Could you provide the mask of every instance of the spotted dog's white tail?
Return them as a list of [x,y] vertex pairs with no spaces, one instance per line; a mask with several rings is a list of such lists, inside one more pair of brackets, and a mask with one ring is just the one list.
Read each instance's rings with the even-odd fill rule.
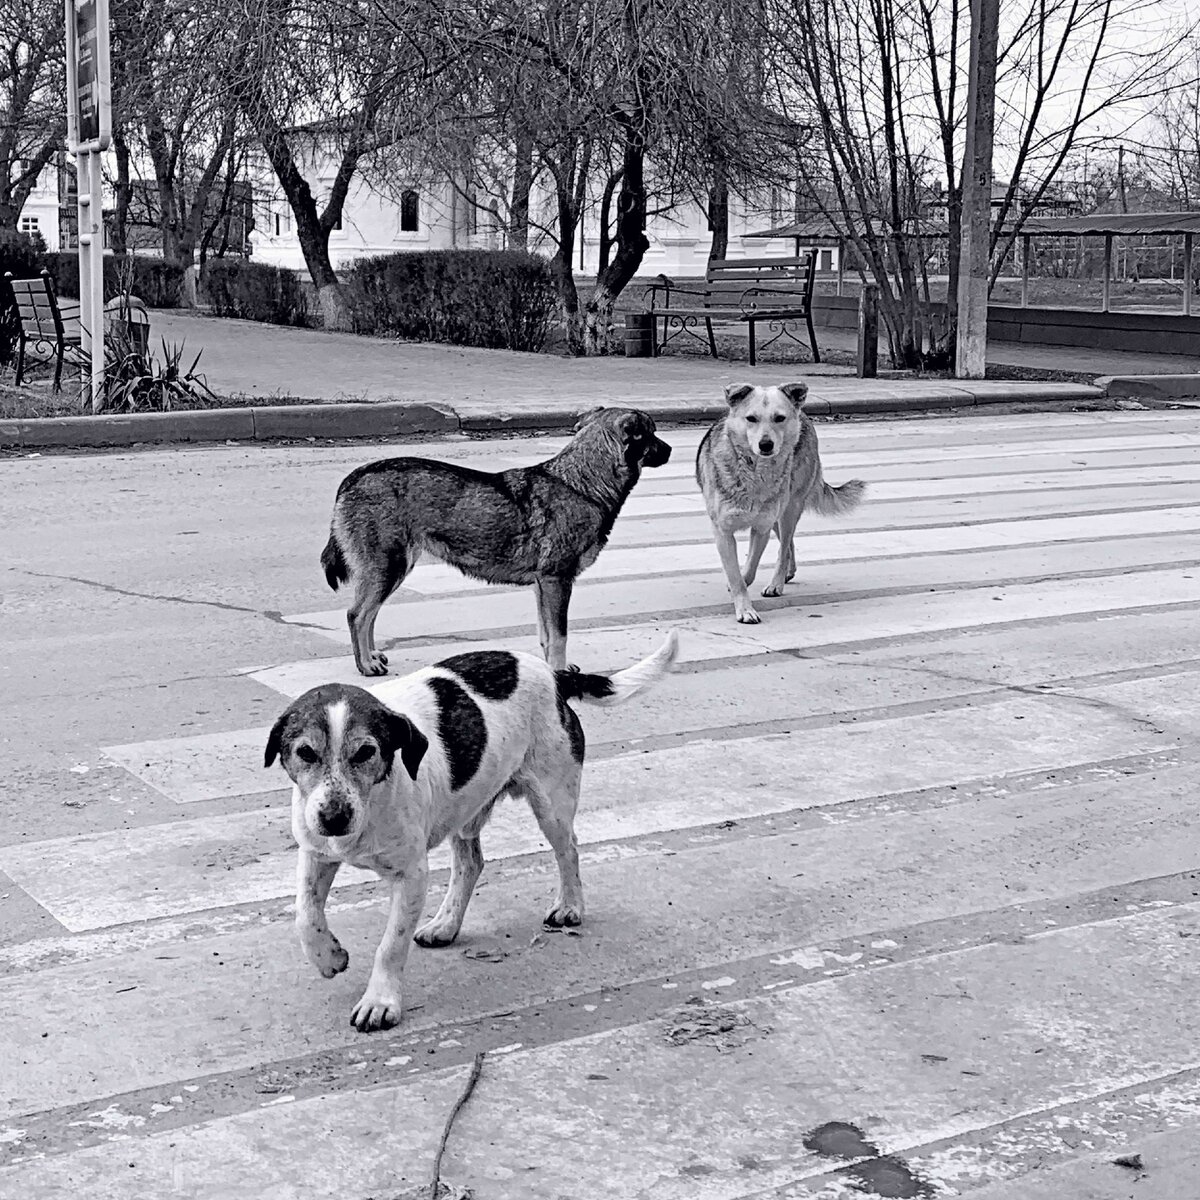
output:
[[576,670],[556,672],[556,682],[560,698],[563,702],[577,699],[602,706],[610,706],[619,704],[658,682],[674,666],[678,653],[678,632],[672,629],[661,647],[651,655],[630,667],[610,675],[586,674]]

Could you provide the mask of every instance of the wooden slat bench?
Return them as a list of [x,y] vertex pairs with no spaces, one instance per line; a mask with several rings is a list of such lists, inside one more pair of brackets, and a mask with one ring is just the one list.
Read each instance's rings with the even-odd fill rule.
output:
[[[23,378],[27,352],[32,351],[34,357],[55,363],[54,390],[60,390],[63,361],[86,370],[90,359],[83,351],[79,301],[60,302],[55,292],[52,278],[46,269],[37,278],[16,280],[9,272],[3,278],[18,313],[19,323],[15,385],[19,386]],[[143,302],[135,296],[113,298],[105,306],[104,318],[106,334],[117,321],[128,329],[143,354],[148,352],[149,317]],[[0,305],[7,298],[0,291]]]
[[[821,362],[812,319],[812,308],[817,256],[812,252],[795,257],[734,260],[714,260],[709,263],[703,287],[680,287],[664,275],[644,291],[645,310],[653,319],[654,354],[658,353],[676,332],[700,337],[694,326],[703,319],[711,355],[717,357],[712,321],[745,323],[748,329],[750,366],[756,365],[757,325],[763,323],[779,329],[763,348],[785,335],[799,341],[787,325],[802,320],[806,323],[814,362]],[[658,339],[657,322],[662,319],[662,339]]]

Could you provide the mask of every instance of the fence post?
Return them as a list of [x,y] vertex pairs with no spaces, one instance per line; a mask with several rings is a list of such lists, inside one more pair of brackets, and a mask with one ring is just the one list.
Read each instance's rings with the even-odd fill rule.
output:
[[1183,294],[1183,311],[1185,315],[1191,315],[1192,307],[1193,267],[1192,259],[1193,255],[1193,234],[1189,232],[1184,234]]
[[1113,262],[1112,258],[1113,242],[1113,234],[1106,232],[1105,237],[1104,264],[1104,274],[1102,292],[1102,304],[1101,311],[1107,313],[1110,309],[1111,285]]
[[879,285],[868,283],[863,285],[859,300],[858,325],[858,340],[856,366],[856,373],[859,378],[875,378],[877,374]]

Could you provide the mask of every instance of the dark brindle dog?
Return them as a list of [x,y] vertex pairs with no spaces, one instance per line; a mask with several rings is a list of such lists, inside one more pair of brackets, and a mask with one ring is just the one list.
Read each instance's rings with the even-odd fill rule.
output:
[[358,671],[367,676],[387,674],[387,657],[374,648],[374,624],[381,605],[412,570],[423,551],[468,575],[495,584],[535,586],[539,636],[544,656],[553,669],[566,669],[567,612],[574,580],[595,561],[643,468],[666,464],[672,449],[656,435],[655,423],[646,413],[633,409],[596,408],[579,419],[574,439],[554,458],[534,466],[492,473],[420,458],[396,458],[369,463],[348,474],[337,491],[329,540],[320,558],[330,587],[350,581],[355,591],[347,616]]

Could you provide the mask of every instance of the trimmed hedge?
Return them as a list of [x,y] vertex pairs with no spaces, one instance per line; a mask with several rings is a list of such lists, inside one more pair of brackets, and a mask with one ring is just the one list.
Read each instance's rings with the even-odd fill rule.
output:
[[[105,300],[121,295],[124,273],[132,268],[132,291],[151,308],[178,308],[184,272],[183,267],[168,265],[162,258],[139,255],[118,255],[105,254],[103,275]],[[76,251],[43,254],[43,265],[50,269],[57,295],[79,298],[79,259]]]
[[543,349],[559,310],[558,294],[548,259],[518,251],[450,250],[397,254],[358,260],[349,271],[346,286],[357,332],[390,335],[407,339],[535,352]]
[[201,291],[215,315],[283,325],[304,326],[308,324],[308,305],[296,272],[246,260],[229,258],[208,260],[201,279]]

